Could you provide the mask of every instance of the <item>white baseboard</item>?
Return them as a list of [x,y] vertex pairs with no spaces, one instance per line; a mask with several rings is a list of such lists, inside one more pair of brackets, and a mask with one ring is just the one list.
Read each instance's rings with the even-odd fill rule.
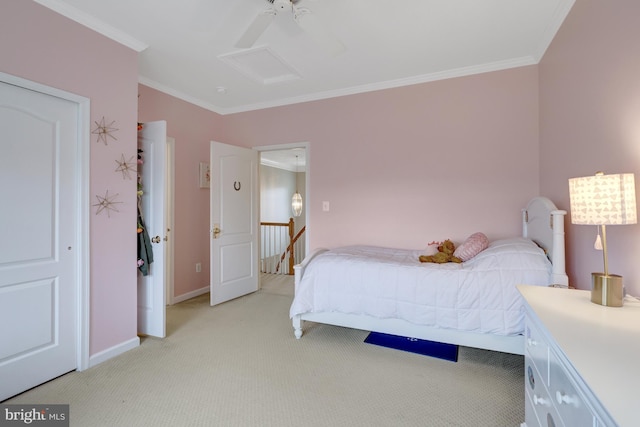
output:
[[172,299],[172,304],[174,304],[191,299],[192,298],[202,295],[209,292],[211,287],[207,286],[178,296],[174,296],[173,301]]
[[89,357],[89,367],[92,367],[104,362],[112,358],[122,354],[140,345],[140,338],[136,336],[136,337],[105,350],[104,350]]

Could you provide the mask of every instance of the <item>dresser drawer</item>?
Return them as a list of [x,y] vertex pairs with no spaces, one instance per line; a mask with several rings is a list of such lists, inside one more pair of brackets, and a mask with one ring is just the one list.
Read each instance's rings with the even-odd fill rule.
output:
[[535,426],[556,427],[563,427],[564,425],[555,407],[551,397],[535,366],[531,363],[531,359],[525,356],[525,379],[526,387],[525,420],[527,427]]
[[550,365],[550,376],[549,393],[560,415],[567,426],[582,426],[589,427],[594,426],[594,416],[590,409],[587,405],[584,397],[570,379],[554,353],[550,352],[549,367]]
[[526,427],[537,427],[542,425],[539,420],[532,399],[533,394],[537,392],[539,388],[544,388],[543,384],[540,381],[539,374],[534,366],[533,367],[532,361],[529,357],[525,355],[525,423]]
[[540,392],[541,390],[535,393],[531,393],[527,390],[525,399],[527,400],[525,407],[525,418],[527,427],[539,426],[550,427],[573,427],[578,425],[570,424],[564,424],[560,416],[548,395]]
[[534,408],[530,396],[525,397],[526,401],[525,406],[525,411],[532,410],[532,416],[529,415],[529,412],[526,412],[526,427],[576,427],[571,425],[564,425],[554,407],[550,406],[544,407],[539,405]]
[[541,376],[543,381],[547,384],[548,378],[548,346],[545,339],[538,329],[528,317],[527,319],[525,329],[525,352],[533,361]]
[[533,427],[539,427],[543,425],[540,422],[537,417],[534,406],[528,391],[525,391],[525,423],[520,426]]

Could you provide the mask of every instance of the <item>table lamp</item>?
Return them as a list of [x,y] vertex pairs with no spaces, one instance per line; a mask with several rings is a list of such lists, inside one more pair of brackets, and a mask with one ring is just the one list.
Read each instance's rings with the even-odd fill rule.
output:
[[609,274],[606,232],[606,225],[637,224],[637,216],[634,174],[630,173],[606,175],[599,171],[595,176],[582,177],[569,179],[571,220],[572,224],[596,225],[600,226],[604,264],[604,272],[592,273],[591,302],[605,306],[618,307],[623,306],[624,291],[622,276]]

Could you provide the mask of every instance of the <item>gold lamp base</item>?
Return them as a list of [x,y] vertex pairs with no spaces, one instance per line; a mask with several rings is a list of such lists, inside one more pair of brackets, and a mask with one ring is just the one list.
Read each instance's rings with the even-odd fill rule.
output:
[[603,273],[592,273],[591,302],[604,306],[615,307],[623,307],[624,289],[622,281],[622,276],[609,274],[608,276]]

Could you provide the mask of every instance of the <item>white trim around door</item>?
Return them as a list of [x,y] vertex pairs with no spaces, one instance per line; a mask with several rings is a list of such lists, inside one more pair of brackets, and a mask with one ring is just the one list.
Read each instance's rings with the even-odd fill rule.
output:
[[260,153],[270,151],[286,150],[298,148],[304,148],[305,150],[305,196],[303,213],[304,215],[306,228],[305,253],[309,254],[309,244],[312,227],[310,227],[310,223],[309,206],[311,206],[311,190],[310,186],[311,168],[311,152],[311,144],[308,142],[301,142],[297,143],[290,143],[275,145],[252,147]]

